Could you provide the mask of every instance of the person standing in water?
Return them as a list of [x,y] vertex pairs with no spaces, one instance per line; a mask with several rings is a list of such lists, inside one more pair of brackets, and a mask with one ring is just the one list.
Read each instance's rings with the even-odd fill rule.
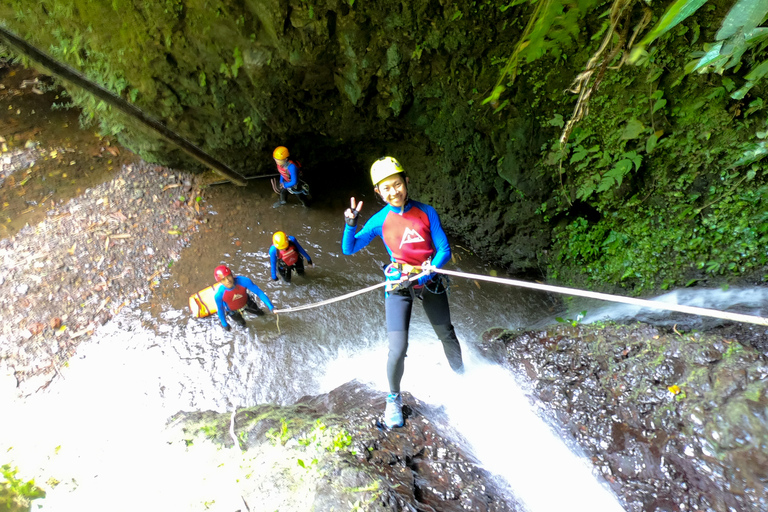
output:
[[265,315],[248,293],[250,291],[258,296],[272,313],[275,307],[265,293],[248,278],[243,276],[235,276],[227,266],[220,265],[213,270],[216,281],[221,283],[215,293],[214,297],[217,307],[217,313],[223,329],[229,332],[231,328],[227,320],[228,317],[243,327],[247,324],[240,311],[244,311],[259,316]]
[[408,345],[408,332],[414,298],[420,298],[426,314],[442,345],[450,366],[457,373],[463,373],[463,361],[460,345],[450,318],[450,312],[444,279],[436,274],[423,276],[411,282],[408,276],[420,273],[420,267],[426,262],[440,269],[451,257],[450,246],[435,208],[408,198],[408,179],[403,168],[395,158],[386,155],[373,163],[370,173],[375,192],[388,204],[368,220],[361,230],[357,232],[357,221],[364,202],[351,198],[351,207],[345,211],[345,226],[342,241],[342,253],[350,255],[365,247],[376,237],[381,237],[392,261],[385,269],[387,282],[385,297],[385,311],[389,345],[387,372],[390,390],[387,396],[384,421],[388,429],[404,426],[402,409],[401,384]]
[[273,234],[273,244],[269,250],[272,280],[276,282],[278,273],[279,273],[285,283],[291,283],[292,271],[295,270],[298,275],[303,276],[305,272],[304,269],[304,258],[309,266],[314,266],[311,258],[302,247],[294,236],[287,235],[282,231],[278,231]]
[[290,154],[287,148],[283,146],[278,146],[273,152],[273,157],[280,175],[279,184],[279,200],[273,204],[273,208],[277,208],[287,203],[287,198],[289,193],[297,198],[304,207],[308,207],[309,195],[309,187],[301,178],[300,165],[299,163],[289,159]]

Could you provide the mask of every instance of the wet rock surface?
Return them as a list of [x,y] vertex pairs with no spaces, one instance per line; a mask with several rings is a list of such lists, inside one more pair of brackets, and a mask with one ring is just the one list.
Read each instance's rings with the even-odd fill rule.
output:
[[541,411],[587,451],[599,472],[608,480],[628,511],[768,511],[768,361],[764,329],[739,326],[722,327],[704,334],[638,324],[630,326],[606,325],[558,325],[539,331],[515,333],[501,331],[489,332],[483,346],[486,354],[530,379],[531,393],[541,400]]
[[170,441],[185,444],[190,451],[200,444],[213,442],[230,451],[238,443],[244,459],[255,462],[241,466],[244,474],[251,472],[249,480],[242,479],[241,497],[254,510],[311,510],[349,510],[354,504],[364,510],[443,511],[514,511],[523,509],[505,496],[504,492],[464,449],[446,439],[429,418],[435,411],[405,392],[407,421],[403,428],[389,431],[377,425],[384,407],[384,397],[353,381],[323,395],[302,398],[294,406],[282,407],[267,405],[238,409],[235,414],[207,412],[179,413],[169,420]]
[[29,394],[48,385],[82,342],[99,326],[108,321],[131,301],[146,297],[188,241],[188,234],[196,230],[201,221],[200,209],[195,199],[199,193],[195,177],[163,167],[140,163],[124,166],[111,180],[84,191],[81,196],[47,210],[46,219],[35,226],[27,226],[14,236],[0,240],[0,367],[4,391],[15,387],[22,394]]

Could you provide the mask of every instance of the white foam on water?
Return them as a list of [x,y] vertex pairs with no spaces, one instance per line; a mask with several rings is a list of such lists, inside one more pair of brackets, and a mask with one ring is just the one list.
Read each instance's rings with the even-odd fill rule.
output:
[[[464,347],[465,373],[459,376],[451,372],[439,342],[431,341],[435,335],[425,332],[411,336],[402,388],[428,404],[443,406],[451,426],[470,443],[469,448],[486,470],[505,479],[516,498],[531,512],[622,512],[622,508],[612,491],[592,473],[592,466],[585,457],[570,450],[566,444],[534,411],[532,404],[510,372],[473,354]],[[352,379],[364,380],[383,393],[388,392],[386,373],[387,347],[380,347],[375,350],[348,355],[330,363],[323,385],[326,391]],[[365,376],[361,376],[360,368],[370,369]]]
[[[50,390],[33,395],[24,400],[3,398],[3,420],[0,426],[0,453],[4,454],[2,461],[20,469],[17,477],[25,481],[34,478],[38,485],[54,479],[60,482],[44,498],[33,502],[33,510],[72,511],[201,510],[204,503],[216,498],[221,506],[228,496],[238,497],[237,493],[227,492],[235,481],[225,470],[210,471],[212,459],[226,455],[212,446],[207,450],[203,446],[188,454],[181,443],[169,444],[164,429],[167,419],[187,403],[179,389],[173,400],[174,390],[168,389],[169,398],[160,398],[161,377],[183,369],[171,367],[172,362],[157,349],[127,349],[116,340],[103,339],[100,343],[81,348],[79,357],[74,358]],[[242,507],[241,503],[231,503],[230,511]]]

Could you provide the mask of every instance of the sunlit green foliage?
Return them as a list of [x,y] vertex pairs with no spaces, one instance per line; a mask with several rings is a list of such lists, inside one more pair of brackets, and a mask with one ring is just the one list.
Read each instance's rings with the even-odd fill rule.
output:
[[0,500],[0,510],[14,512],[25,512],[30,510],[31,506],[31,501],[45,497],[45,492],[37,486],[33,480],[25,481],[17,477],[18,472],[18,468],[13,468],[8,464],[0,466]]

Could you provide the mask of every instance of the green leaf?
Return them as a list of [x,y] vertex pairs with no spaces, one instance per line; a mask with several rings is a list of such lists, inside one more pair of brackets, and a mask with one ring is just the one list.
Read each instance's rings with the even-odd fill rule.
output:
[[575,151],[570,160],[570,163],[573,164],[578,162],[584,159],[589,154],[588,151],[583,148],[584,147],[579,146],[579,148]]
[[768,12],[768,1],[764,0],[738,0],[733,6],[725,17],[715,38],[717,41],[726,39],[734,35],[740,31],[747,32],[757,27],[763,20]]
[[513,1],[506,5],[502,6],[499,7],[500,11],[503,12],[510,8],[526,2],[528,0],[513,0]]
[[756,81],[764,77],[768,72],[768,60],[765,60],[756,67],[753,68],[745,77],[746,80],[752,81]]
[[632,151],[625,154],[625,157],[631,161],[634,165],[635,166],[635,170],[639,170],[639,168],[642,162],[642,155],[638,154],[636,151]]
[[595,185],[591,182],[589,182],[584,184],[579,187],[576,193],[577,199],[581,200],[585,200],[590,197],[595,190]]
[[486,104],[490,102],[497,102],[502,94],[505,90],[505,87],[501,85],[497,85],[492,92],[491,95],[483,100],[482,104]]
[[[708,48],[706,54],[697,60],[685,66],[686,73],[690,73],[710,65],[719,60],[727,60],[728,56],[721,56],[721,50],[724,42],[720,42]],[[706,51],[707,46],[705,46]]]
[[606,174],[601,181],[596,191],[599,193],[609,190],[613,187],[616,182],[612,177],[608,176],[609,173]]
[[645,128],[641,122],[634,118],[633,118],[628,121],[627,125],[621,135],[621,139],[633,139],[638,137],[642,132]]
[[616,163],[616,164],[612,169],[608,171],[603,175],[605,180],[606,177],[612,178],[616,183],[620,186],[623,180],[624,176],[630,172],[633,166],[633,162],[629,158],[625,158]]
[[560,114],[555,114],[553,118],[552,119],[548,121],[548,125],[557,127],[562,128],[564,125],[564,120],[562,115]]
[[642,39],[638,45],[640,47],[644,47],[651,43],[656,39],[696,12],[699,8],[705,4],[707,0],[676,0],[667,10],[653,29]]
[[768,142],[764,141],[761,141],[757,143],[750,144],[739,159],[733,165],[733,167],[750,164],[764,158],[768,153]]
[[731,94],[731,98],[736,100],[740,100],[744,98],[749,91],[755,86],[755,82],[748,81],[739,89]]
[[650,135],[646,142],[646,153],[651,153],[655,148],[657,144],[657,142],[660,136],[659,132],[657,132]]
[[665,106],[668,100],[664,99],[657,99],[652,108],[652,113],[654,113]]

